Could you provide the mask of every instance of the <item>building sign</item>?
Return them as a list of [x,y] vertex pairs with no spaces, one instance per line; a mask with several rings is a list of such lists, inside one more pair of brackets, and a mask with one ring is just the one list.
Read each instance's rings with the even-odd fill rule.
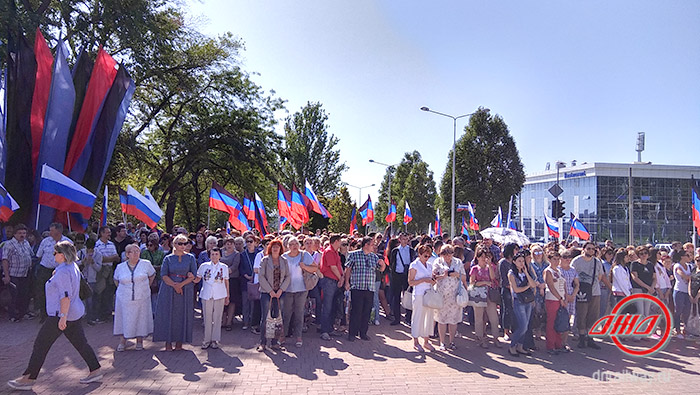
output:
[[582,177],[586,176],[586,171],[584,170],[585,171],[576,172],[564,173],[564,178],[566,179],[571,178]]

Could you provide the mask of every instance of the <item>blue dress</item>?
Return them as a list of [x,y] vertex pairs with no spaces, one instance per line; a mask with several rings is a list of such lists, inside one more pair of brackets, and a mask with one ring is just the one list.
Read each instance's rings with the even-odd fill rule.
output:
[[[190,283],[184,286],[182,294],[177,294],[172,287],[161,281],[157,301],[153,335],[153,342],[157,341],[191,343],[194,317],[194,284]],[[169,276],[172,281],[178,283],[187,279],[188,272],[196,276],[197,270],[197,264],[195,258],[192,254],[186,254],[179,256],[172,254],[164,258],[161,268],[161,277]]]

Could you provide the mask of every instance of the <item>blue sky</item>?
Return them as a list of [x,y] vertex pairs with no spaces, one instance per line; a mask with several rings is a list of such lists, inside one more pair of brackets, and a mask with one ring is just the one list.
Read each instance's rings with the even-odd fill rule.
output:
[[[636,160],[635,143],[637,132],[646,131],[646,148],[642,159],[660,164],[698,165],[697,138],[700,133],[700,1],[430,1],[373,1],[189,0],[190,14],[203,32],[212,35],[230,31],[246,43],[241,58],[244,70],[257,73],[252,80],[286,100],[287,111],[276,114],[280,122],[310,101],[320,101],[329,115],[330,131],[340,139],[341,158],[350,168],[342,177],[346,183],[361,186],[377,183],[377,187],[367,189],[375,199],[385,168],[368,162],[369,158],[389,164],[398,163],[407,151],[419,150],[440,183],[452,143],[452,120],[419,110],[422,106],[453,115],[468,114],[482,106],[503,117],[517,144],[526,173],[543,171],[547,162],[563,161],[594,162],[630,162]],[[467,121],[458,121],[458,136]],[[351,197],[357,198],[357,190],[350,188]]]

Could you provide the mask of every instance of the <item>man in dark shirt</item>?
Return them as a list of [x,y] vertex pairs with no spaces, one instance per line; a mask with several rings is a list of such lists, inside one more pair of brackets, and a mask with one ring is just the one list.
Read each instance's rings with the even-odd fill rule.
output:
[[[391,284],[390,288],[392,296],[391,301],[391,308],[394,319],[390,325],[399,325],[401,320],[401,308],[402,292],[406,291],[408,287],[408,272],[410,264],[416,259],[416,251],[408,245],[408,236],[402,232],[399,236],[399,241],[400,245],[392,250],[389,254],[389,261],[391,277]],[[406,311],[406,320],[410,325],[410,310]]]
[[126,246],[134,243],[132,237],[127,234],[127,230],[125,224],[119,224],[115,229],[115,235],[112,241],[114,243],[117,253],[121,260],[122,254],[125,250]]

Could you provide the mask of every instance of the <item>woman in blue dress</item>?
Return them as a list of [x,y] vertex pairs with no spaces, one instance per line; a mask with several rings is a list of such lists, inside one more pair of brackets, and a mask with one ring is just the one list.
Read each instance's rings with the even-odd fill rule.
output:
[[161,268],[161,274],[162,280],[159,291],[154,324],[153,341],[164,341],[166,351],[172,351],[172,342],[175,342],[175,350],[182,350],[182,343],[191,343],[194,315],[194,289],[193,282],[197,269],[197,264],[194,256],[185,252],[185,247],[190,241],[186,236],[179,234],[173,240],[173,253],[164,258]]

